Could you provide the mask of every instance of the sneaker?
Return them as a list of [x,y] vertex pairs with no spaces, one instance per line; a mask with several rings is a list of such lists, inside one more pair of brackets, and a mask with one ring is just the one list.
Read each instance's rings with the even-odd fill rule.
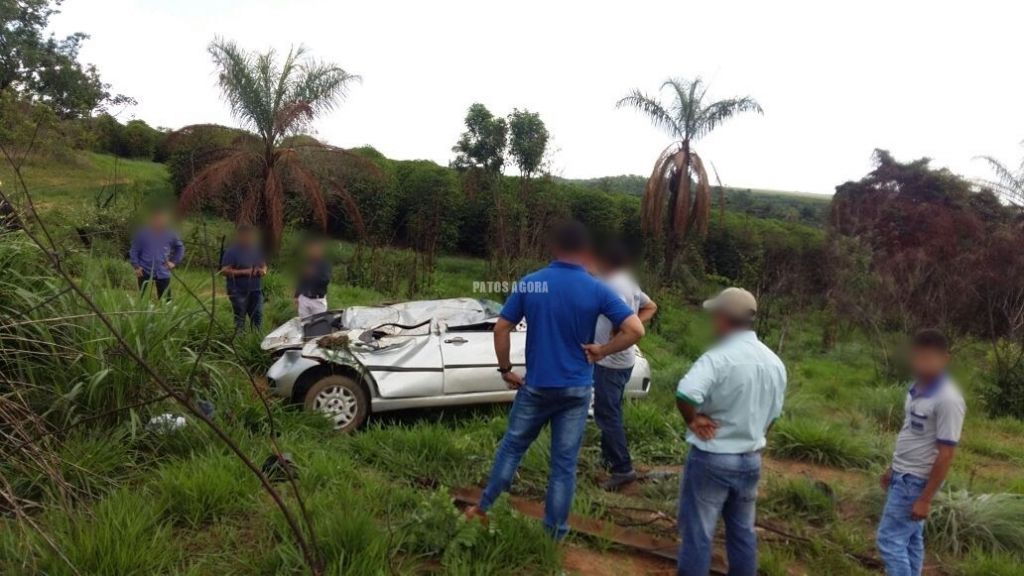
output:
[[614,473],[601,485],[602,489],[611,492],[616,492],[625,486],[636,481],[638,477],[635,471],[631,471],[627,473]]

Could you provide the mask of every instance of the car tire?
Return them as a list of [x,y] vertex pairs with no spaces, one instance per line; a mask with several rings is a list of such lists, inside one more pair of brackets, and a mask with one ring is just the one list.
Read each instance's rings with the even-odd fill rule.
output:
[[366,420],[369,414],[370,408],[369,398],[364,388],[354,380],[346,376],[334,374],[324,377],[313,384],[305,394],[304,406],[307,411],[323,413],[333,424],[336,431],[343,432],[349,432],[358,429]]

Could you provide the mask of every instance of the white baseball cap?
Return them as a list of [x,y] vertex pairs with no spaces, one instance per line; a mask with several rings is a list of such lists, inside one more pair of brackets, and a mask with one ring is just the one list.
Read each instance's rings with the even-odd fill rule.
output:
[[713,298],[703,301],[703,308],[709,311],[722,313],[736,320],[752,320],[756,314],[757,310],[756,298],[747,290],[736,287],[731,287],[725,289]]

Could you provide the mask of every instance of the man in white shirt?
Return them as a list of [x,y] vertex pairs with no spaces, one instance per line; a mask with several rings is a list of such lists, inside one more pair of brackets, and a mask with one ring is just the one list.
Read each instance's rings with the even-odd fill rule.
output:
[[[636,356],[635,345],[625,350],[612,354],[597,362],[594,369],[594,419],[601,431],[601,445],[603,461],[610,473],[608,480],[602,485],[605,490],[614,491],[636,480],[637,475],[632,466],[623,421],[622,401],[625,387],[630,379]],[[637,315],[645,325],[656,314],[657,306],[640,288],[630,271],[629,252],[619,243],[605,251],[599,265],[602,279]],[[595,343],[602,344],[611,340],[613,333],[611,322],[602,315],[598,320],[595,330]]]
[[754,528],[757,491],[761,468],[761,452],[766,444],[766,435],[773,421],[781,415],[787,378],[784,364],[769,348],[760,342],[752,329],[757,306],[754,296],[742,288],[728,288],[703,304],[711,314],[717,342],[694,363],[677,387],[677,405],[689,428],[686,440],[690,446],[683,474],[678,520],[682,540],[677,568],[679,576],[707,576],[710,566],[712,541],[719,518],[724,516],[729,574],[733,576],[757,576],[757,542]]

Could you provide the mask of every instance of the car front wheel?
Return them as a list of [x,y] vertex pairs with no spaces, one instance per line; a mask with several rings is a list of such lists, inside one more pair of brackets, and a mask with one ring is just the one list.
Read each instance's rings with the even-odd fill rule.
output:
[[304,405],[306,410],[321,413],[330,419],[337,431],[346,432],[354,430],[361,426],[365,421],[369,413],[369,401],[365,390],[356,382],[348,377],[340,375],[330,375],[321,379],[311,386],[305,396]]

